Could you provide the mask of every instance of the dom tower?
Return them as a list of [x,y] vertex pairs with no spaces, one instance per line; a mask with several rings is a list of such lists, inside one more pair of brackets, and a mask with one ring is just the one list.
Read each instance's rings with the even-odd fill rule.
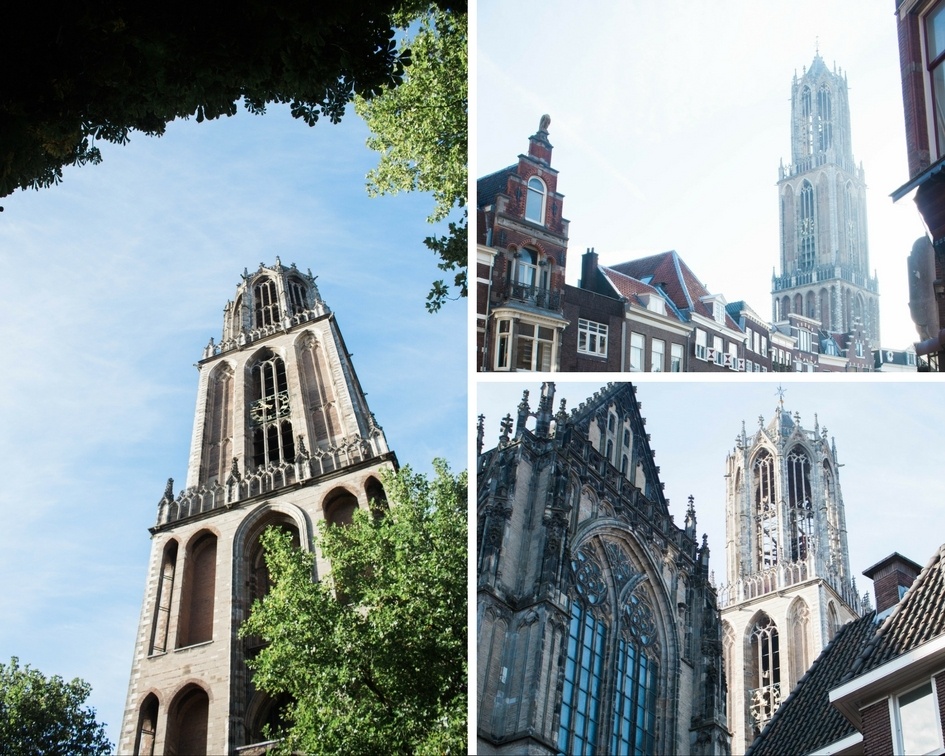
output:
[[839,480],[839,465],[835,445],[815,418],[813,431],[802,428],[800,414],[791,415],[784,407],[782,398],[770,423],[759,417],[758,430],[749,435],[744,427],[726,461],[726,542],[727,584],[718,590],[723,629],[723,652],[728,691],[729,726],[732,732],[732,753],[743,753],[840,627],[864,611],[850,572],[844,509]]
[[824,331],[843,334],[862,330],[866,342],[875,350],[880,344],[877,278],[869,274],[864,170],[853,161],[846,74],[830,71],[817,52],[809,70],[805,70],[799,80],[795,74],[792,86],[792,163],[779,169],[781,248],[781,275],[772,276],[773,320],[786,321],[793,314],[819,321]]
[[[277,722],[281,703],[254,689],[245,661],[260,650],[261,640],[236,636],[254,601],[268,591],[268,576],[258,538],[270,524],[289,530],[302,548],[311,549],[318,522],[347,523],[355,509],[385,500],[379,475],[397,464],[368,406],[335,319],[319,293],[312,276],[276,261],[275,265],[244,273],[233,301],[226,304],[222,341],[208,345],[200,362],[197,404],[186,486],[175,497],[170,480],[151,529],[151,556],[119,746],[122,754],[251,754],[261,752],[264,724]],[[317,572],[323,575],[329,566],[317,555]]]

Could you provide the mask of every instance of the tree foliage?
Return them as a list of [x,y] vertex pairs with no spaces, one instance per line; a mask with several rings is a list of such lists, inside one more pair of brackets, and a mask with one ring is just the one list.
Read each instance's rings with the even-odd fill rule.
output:
[[[467,234],[468,76],[467,14],[430,7],[419,13],[407,9],[398,17],[403,27],[413,21],[414,35],[405,35],[400,48],[402,55],[410,54],[411,64],[399,86],[385,86],[380,95],[356,98],[356,108],[373,132],[367,145],[381,154],[378,166],[368,174],[368,190],[372,195],[396,193],[402,191],[423,191],[432,193],[435,207],[428,219],[431,223],[443,221],[456,208],[462,208],[462,219],[449,223],[449,234],[428,237],[424,243],[439,256],[441,270],[455,272],[453,283],[460,297],[467,295]],[[437,311],[450,296],[451,288],[442,280],[435,282],[427,298],[427,310]]]
[[251,663],[255,684],[274,697],[287,692],[294,699],[285,712],[290,723],[281,752],[373,754],[378,753],[466,753],[467,650],[466,577],[466,472],[454,477],[443,461],[435,461],[436,475],[432,481],[406,468],[383,479],[391,508],[372,512],[357,511],[352,526],[322,528],[317,544],[331,563],[331,576],[321,582],[312,582],[314,555],[293,547],[289,535],[273,527],[262,536],[273,588],[255,607],[240,631],[242,636],[259,636],[269,643]]
[[409,53],[397,50],[393,28],[404,0],[359,0],[355,2],[312,3],[307,0],[242,0],[222,6],[206,3],[130,3],[122,0],[54,1],[19,5],[15,23],[9,18],[0,37],[0,66],[5,78],[0,90],[0,197],[20,188],[44,188],[61,180],[63,166],[100,162],[99,142],[126,143],[132,130],[160,136],[172,119],[196,116],[197,121],[235,114],[241,97],[249,112],[264,113],[267,103],[290,103],[292,114],[312,126],[322,116],[336,123],[355,94],[368,98],[400,83]]
[[78,678],[66,683],[59,675],[48,678],[28,665],[21,667],[14,656],[9,665],[0,664],[0,754],[14,756],[52,755],[75,756],[110,754],[112,746],[105,735],[104,725],[96,722],[94,710],[84,705],[91,691],[91,685]]

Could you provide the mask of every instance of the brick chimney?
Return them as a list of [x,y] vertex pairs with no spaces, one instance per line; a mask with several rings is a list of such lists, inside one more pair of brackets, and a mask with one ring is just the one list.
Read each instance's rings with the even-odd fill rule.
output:
[[862,574],[873,581],[876,609],[879,614],[896,605],[921,571],[921,566],[898,553],[895,552],[866,570]]
[[593,289],[595,283],[598,266],[598,255],[593,248],[588,248],[582,257],[581,278],[579,282],[580,289]]

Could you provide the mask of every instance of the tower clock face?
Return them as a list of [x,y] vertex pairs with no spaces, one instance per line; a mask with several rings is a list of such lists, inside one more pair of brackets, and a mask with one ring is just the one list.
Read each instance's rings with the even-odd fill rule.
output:
[[265,422],[274,417],[273,407],[274,403],[272,399],[266,398],[254,401],[250,406],[250,417],[253,422],[259,424]]

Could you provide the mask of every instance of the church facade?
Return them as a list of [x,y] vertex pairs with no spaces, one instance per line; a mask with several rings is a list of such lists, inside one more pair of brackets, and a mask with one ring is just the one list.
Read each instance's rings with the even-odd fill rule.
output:
[[[354,510],[385,498],[380,481],[382,472],[396,468],[396,459],[368,406],[333,313],[322,299],[311,274],[281,264],[277,257],[275,265],[244,272],[234,300],[226,304],[222,341],[208,344],[200,361],[196,412],[186,483],[176,496],[170,479],[151,528],[151,555],[118,751],[130,754],[251,754],[265,751],[263,726],[278,723],[280,702],[255,689],[245,662],[262,648],[261,640],[236,636],[254,601],[267,593],[269,578],[258,539],[269,525],[290,531],[298,545],[311,550],[319,522],[348,523]],[[327,573],[326,561],[316,552],[316,573]]]
[[691,499],[680,528],[670,515],[633,384],[610,384],[569,413],[562,402],[556,412],[554,383],[544,383],[534,411],[526,390],[513,420],[510,413],[502,422],[497,446],[483,452],[484,423],[480,419],[477,502],[477,670],[478,717],[476,754],[622,754],[729,754],[719,618],[715,590],[710,583],[708,544],[697,537],[695,510]]
[[870,272],[868,253],[865,174],[862,165],[855,165],[852,149],[847,79],[845,73],[829,70],[818,52],[809,68],[793,80],[791,98],[791,163],[780,166],[778,182],[781,224],[781,272],[772,279],[773,317],[776,324],[794,315],[818,323],[825,334],[851,334],[854,344],[860,334],[865,343],[859,358],[869,357],[868,351],[880,348],[878,281]]
[[758,429],[749,435],[744,426],[726,460],[726,585],[719,587],[732,751],[743,754],[823,649],[846,623],[860,616],[868,607],[858,593],[850,569],[844,508],[836,446],[815,415],[813,428],[803,428],[799,414],[785,410],[782,397],[769,423],[759,416]]

